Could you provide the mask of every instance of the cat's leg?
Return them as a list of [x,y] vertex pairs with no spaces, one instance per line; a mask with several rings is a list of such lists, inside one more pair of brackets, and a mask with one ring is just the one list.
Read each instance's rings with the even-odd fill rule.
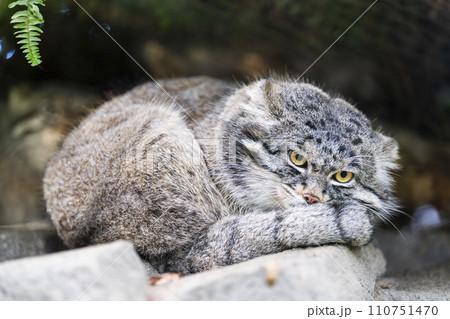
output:
[[[346,201],[331,201],[327,203],[320,204],[316,204],[296,209],[283,220],[282,224],[282,228],[279,234],[280,241],[287,247],[298,247],[300,242],[302,246],[319,245],[329,243],[342,243],[349,244],[353,246],[361,246],[367,243],[370,239],[373,233],[374,215],[362,204],[354,200]],[[300,233],[300,230],[306,230],[308,233]]]
[[319,245],[330,243],[349,243],[353,245],[362,245],[368,242],[372,233],[372,222],[365,209],[362,205],[335,205],[331,203],[321,203],[313,205],[305,205],[285,211],[260,213],[251,213],[243,215],[236,215],[228,216],[218,221],[207,229],[200,235],[185,259],[185,267],[188,272],[196,272],[243,261],[266,254],[275,253],[289,248]]

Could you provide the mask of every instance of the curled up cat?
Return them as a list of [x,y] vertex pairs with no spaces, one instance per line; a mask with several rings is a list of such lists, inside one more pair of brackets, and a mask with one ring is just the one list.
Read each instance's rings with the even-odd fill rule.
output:
[[340,98],[333,98],[314,85],[283,79],[264,79],[240,86],[205,77],[197,77],[144,84],[102,105],[69,134],[60,148],[49,161],[44,180],[44,193],[48,212],[60,236],[70,248],[122,239],[131,241],[139,254],[160,271],[191,273],[240,262],[262,255],[279,252],[291,248],[337,243],[361,246],[370,240],[376,220],[385,219],[396,209],[392,188],[391,171],[397,168],[398,148],[395,140],[374,130],[366,117],[353,106]]

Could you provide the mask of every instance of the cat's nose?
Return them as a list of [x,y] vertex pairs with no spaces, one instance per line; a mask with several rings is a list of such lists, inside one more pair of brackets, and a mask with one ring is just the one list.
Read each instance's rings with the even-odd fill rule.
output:
[[307,203],[311,204],[318,203],[320,201],[319,198],[311,194],[303,194],[303,196]]

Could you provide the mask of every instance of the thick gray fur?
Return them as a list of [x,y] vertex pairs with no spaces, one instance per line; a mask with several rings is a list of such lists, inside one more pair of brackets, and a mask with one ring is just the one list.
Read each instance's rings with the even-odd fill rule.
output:
[[[160,81],[161,87],[177,100],[177,104],[155,83],[144,84],[104,104],[68,135],[62,147],[50,160],[44,179],[44,193],[48,211],[60,235],[70,248],[122,239],[131,240],[139,253],[161,271],[196,272],[243,261],[265,254],[278,252],[289,248],[334,243],[345,243],[357,246],[366,244],[371,238],[375,217],[386,219],[395,208],[390,171],[397,168],[397,142],[373,130],[365,116],[344,100],[331,97],[313,85],[293,82],[287,79],[264,79],[239,87],[212,78],[199,77]],[[353,172],[356,178],[347,184],[340,184],[333,180],[333,174],[342,170]],[[306,169],[297,167],[289,161],[289,149],[301,154],[308,160]],[[308,204],[303,197],[304,193],[313,194],[319,199],[318,203]]]

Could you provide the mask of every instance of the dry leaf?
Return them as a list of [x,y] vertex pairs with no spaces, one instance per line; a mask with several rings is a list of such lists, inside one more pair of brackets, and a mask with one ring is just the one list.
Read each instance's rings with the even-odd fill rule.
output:
[[149,278],[149,281],[150,285],[154,286],[158,286],[164,284],[177,280],[184,276],[182,273],[162,273],[164,274],[155,275]]
[[267,264],[266,269],[266,281],[269,286],[273,286],[276,282],[278,278],[279,274],[279,265],[277,260],[272,260]]

